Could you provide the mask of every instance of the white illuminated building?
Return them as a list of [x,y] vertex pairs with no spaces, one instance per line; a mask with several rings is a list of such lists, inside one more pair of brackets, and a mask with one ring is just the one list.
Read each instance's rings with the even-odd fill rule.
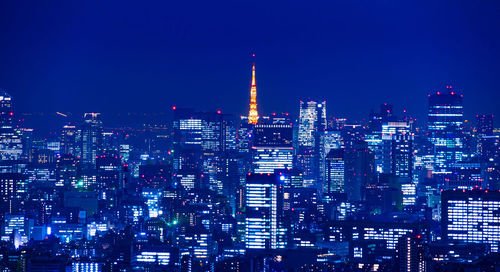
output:
[[489,245],[492,252],[499,252],[500,234],[500,191],[473,190],[469,191],[463,190],[459,190],[453,191],[451,190],[442,192],[442,214],[443,234],[444,238],[451,242],[462,243],[485,243]]

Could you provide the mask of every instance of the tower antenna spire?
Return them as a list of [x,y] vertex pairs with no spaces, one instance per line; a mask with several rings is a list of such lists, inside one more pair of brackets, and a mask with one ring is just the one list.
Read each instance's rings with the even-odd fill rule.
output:
[[[255,60],[253,60],[252,65],[252,75],[250,93],[250,106],[248,119],[249,123],[254,125],[257,124],[259,117],[257,109],[257,91],[256,86],[255,65]],[[255,54],[252,54],[252,57],[255,58]]]

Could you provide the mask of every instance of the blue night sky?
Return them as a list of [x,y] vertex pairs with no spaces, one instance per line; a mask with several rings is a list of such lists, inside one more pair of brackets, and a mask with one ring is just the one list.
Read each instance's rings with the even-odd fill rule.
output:
[[499,116],[500,82],[500,1],[492,1],[276,1],[24,1],[4,0],[0,5],[0,87],[5,88],[16,98],[16,111],[50,111],[155,112],[168,111],[173,105],[211,110],[220,108],[225,112],[240,114],[247,113],[251,70],[251,53],[256,52],[259,110],[265,114],[282,111],[297,113],[299,98],[327,99],[328,115],[360,119],[383,102],[394,103],[397,112],[405,109],[419,118],[425,116],[428,93],[449,84],[464,94],[466,117],[479,113],[493,113]]

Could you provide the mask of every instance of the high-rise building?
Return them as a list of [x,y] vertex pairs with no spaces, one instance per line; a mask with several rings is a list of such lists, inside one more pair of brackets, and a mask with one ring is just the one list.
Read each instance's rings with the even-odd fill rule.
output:
[[484,177],[487,184],[485,188],[496,189],[500,189],[500,135],[493,129],[494,120],[494,116],[490,114],[484,115],[477,115],[476,132],[477,130],[477,153],[485,166],[486,172]]
[[474,189],[476,190],[450,190],[442,192],[441,208],[443,240],[453,243],[476,243],[489,245],[491,252],[499,252],[500,238],[500,191],[493,191]]
[[446,86],[446,92],[438,92],[429,96],[428,125],[428,135],[429,139],[434,146],[434,174],[449,174],[453,164],[462,160],[464,154],[463,125],[463,96],[455,92],[451,86]]
[[173,132],[173,146],[174,150],[173,163],[173,168],[175,172],[182,170],[197,170],[201,169],[202,145],[202,118],[194,111],[190,109],[179,109],[173,107],[174,111]]
[[260,124],[255,126],[254,131],[254,139],[252,149],[252,172],[257,174],[262,173],[274,173],[275,170],[284,169],[292,169],[294,151],[292,145],[292,124]]
[[85,113],[83,123],[81,127],[81,134],[82,158],[81,162],[85,164],[95,165],[97,156],[100,155],[99,153],[102,146],[103,136],[103,130],[101,118],[99,113]]
[[483,135],[492,135],[493,133],[494,127],[493,125],[494,115],[490,114],[485,114],[481,115],[477,115],[476,118],[476,129],[478,134]]
[[380,105],[380,110],[381,111],[377,112],[372,111],[370,114],[369,123],[369,127],[368,127],[371,133],[380,133],[382,126],[383,123],[391,122],[396,120],[396,118],[393,113],[394,112],[392,104],[385,103]]
[[63,154],[57,157],[56,166],[56,186],[61,187],[68,191],[72,189],[77,187],[77,165],[78,161],[77,158],[70,154]]
[[323,194],[340,193],[345,193],[345,169],[344,150],[340,149],[331,149],[326,157],[326,177],[323,190]]
[[0,89],[0,161],[10,161],[21,160],[23,151],[21,131],[15,129],[13,120],[12,97],[2,89]]
[[[253,124],[253,125],[257,124],[258,120],[259,120],[259,116],[257,108],[257,90],[256,86],[255,67],[255,61],[252,65],[252,78],[251,82],[250,99],[250,106],[248,120],[249,124]],[[255,57],[255,53],[253,56]]]
[[373,152],[368,147],[367,143],[363,141],[356,141],[351,148],[346,148],[344,155],[345,165],[345,191],[349,201],[361,201],[363,198],[363,193],[365,186],[371,182],[375,173],[374,156]]
[[413,144],[414,136],[410,130],[409,124],[405,122],[389,122],[382,125],[383,159],[383,168],[382,166],[383,173],[391,173],[398,177],[405,178],[412,178],[413,162]]
[[230,115],[226,114],[222,114],[220,110],[215,112],[198,112],[188,109],[178,109],[174,107],[173,138],[173,171],[174,175],[178,175],[185,176],[186,174],[199,173],[200,186],[222,193],[224,180],[230,175],[229,172],[236,172],[233,168],[229,169],[223,165],[228,166],[227,158],[234,157],[229,154],[237,154],[236,127],[234,118]]
[[99,194],[99,198],[108,208],[115,207],[118,203],[118,197],[120,190],[124,188],[123,175],[123,168],[121,160],[118,156],[106,155],[100,155],[96,160],[96,165],[97,173],[96,177],[97,187]]
[[281,183],[281,175],[269,174],[248,174],[246,181],[246,188],[245,197],[246,195],[245,244],[246,248],[260,250],[285,248],[286,244],[285,233],[286,231],[283,226],[283,186]]
[[321,137],[326,127],[326,101],[319,102],[313,101],[308,101],[306,102],[300,101],[300,108],[298,130],[298,139],[297,168],[303,171],[305,186],[310,187],[316,186],[320,188],[322,183],[321,170],[322,153],[321,142]]
[[300,101],[299,124],[299,129],[298,136],[299,146],[312,148],[316,146],[317,140],[321,135],[316,132],[323,132],[326,128],[326,101],[319,102],[313,101],[308,101],[306,102]]
[[426,261],[424,258],[424,246],[423,244],[424,240],[422,236],[417,234],[409,234],[400,238],[397,247],[397,262],[399,267],[398,271],[403,272],[426,272]]
[[24,210],[24,202],[27,195],[28,183],[28,176],[23,174],[15,173],[0,173],[0,198],[1,196],[0,211],[2,213],[13,213],[20,212]]
[[61,133],[61,154],[66,154],[77,155],[76,152],[77,147],[76,146],[78,130],[77,130],[76,126],[67,124],[69,125],[64,125],[62,130]]

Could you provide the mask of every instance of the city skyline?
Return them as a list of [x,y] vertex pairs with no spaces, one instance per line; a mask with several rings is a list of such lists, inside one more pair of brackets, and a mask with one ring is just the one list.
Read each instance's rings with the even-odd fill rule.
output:
[[92,0],[30,3],[0,2],[0,272],[333,272],[409,272],[500,271],[500,64],[500,2],[411,1],[277,1],[187,2],[155,0],[144,2]]

